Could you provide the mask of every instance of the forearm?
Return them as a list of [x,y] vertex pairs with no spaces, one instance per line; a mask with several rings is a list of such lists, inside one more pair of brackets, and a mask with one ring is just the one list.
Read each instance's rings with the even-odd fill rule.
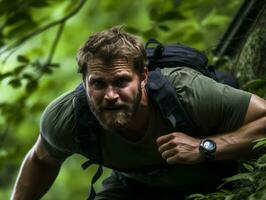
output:
[[254,121],[246,124],[241,127],[238,129],[231,132],[221,134],[210,137],[212,139],[216,142],[217,150],[216,149],[215,159],[218,160],[227,160],[234,159],[232,160],[241,159],[245,159],[250,158],[256,155],[257,152],[253,151],[252,148],[254,144],[254,141],[260,138],[266,137],[266,117],[261,117],[261,118]]
[[[243,125],[237,129],[232,131],[220,134],[216,133],[216,135],[209,136],[208,138],[213,140],[216,144],[216,148],[215,157],[216,160],[234,160],[247,159],[257,155],[263,152],[256,152],[252,150],[253,145],[255,140],[266,137],[266,101],[263,99],[255,95],[252,95],[244,121]],[[168,164],[191,164],[198,163],[204,161],[205,157],[201,151],[200,153],[199,146],[202,138],[197,138],[193,137],[181,132],[173,132],[166,135],[160,136],[156,141],[158,146],[158,150],[161,154]],[[220,128],[224,128],[222,123]]]
[[48,163],[41,160],[38,157],[34,151],[34,149],[32,149],[27,155],[22,164],[11,198],[13,200],[24,200],[29,199],[33,200],[36,199],[40,199],[48,190],[56,178],[60,168],[60,166],[48,164]]

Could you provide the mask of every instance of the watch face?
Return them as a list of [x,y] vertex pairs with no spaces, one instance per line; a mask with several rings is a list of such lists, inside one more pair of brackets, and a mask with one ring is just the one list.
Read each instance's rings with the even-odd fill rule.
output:
[[208,140],[206,140],[203,145],[204,148],[209,151],[213,151],[215,149],[215,145],[212,141]]

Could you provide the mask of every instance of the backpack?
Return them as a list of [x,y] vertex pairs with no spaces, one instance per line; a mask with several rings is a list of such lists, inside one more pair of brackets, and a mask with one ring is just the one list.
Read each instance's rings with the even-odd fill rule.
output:
[[[180,99],[178,98],[174,88],[168,80],[168,79],[161,74],[160,68],[183,66],[192,68],[209,77],[217,81],[221,82],[216,74],[213,67],[208,66],[208,60],[205,54],[193,48],[178,44],[163,45],[155,39],[151,39],[146,43],[145,47],[148,59],[148,65],[147,65],[149,72],[146,88],[148,95],[161,112],[163,117],[168,121],[173,130],[183,132],[192,131],[197,128],[184,108]],[[101,155],[100,138],[99,130],[100,126],[90,109],[87,103],[86,94],[83,84],[80,84],[76,89],[74,108],[75,118],[77,125],[77,135],[75,138],[75,142],[79,143],[79,144],[89,160],[82,164],[82,168],[85,169],[93,164],[98,164],[98,168],[92,179],[91,184],[89,200],[94,199],[96,194],[93,185],[100,177],[103,171],[102,167],[103,163]],[[162,166],[146,166],[146,168],[140,169],[145,174],[145,170],[150,171],[152,167],[156,170]],[[121,171],[125,171],[125,169],[116,169]],[[150,45],[155,45],[155,47],[150,47]]]
[[[194,48],[189,47],[181,44],[175,44],[163,45],[158,41],[154,39],[149,39],[145,46],[146,51],[148,60],[148,68],[150,72],[156,69],[156,68],[173,67],[181,66],[188,67],[200,72],[200,73],[217,81],[218,82],[228,85],[235,88],[239,88],[238,82],[233,76],[233,75],[227,72],[216,71],[212,65],[208,65],[208,59],[204,53]],[[149,46],[153,45],[153,47]]]

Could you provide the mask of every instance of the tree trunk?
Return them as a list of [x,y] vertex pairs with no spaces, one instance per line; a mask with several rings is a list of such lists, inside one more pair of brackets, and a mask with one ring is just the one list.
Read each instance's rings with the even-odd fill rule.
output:
[[244,85],[253,80],[259,78],[266,78],[266,21],[266,5],[264,5],[259,14],[255,22],[249,32],[243,45],[235,59],[234,64],[234,72],[239,81],[240,85]]

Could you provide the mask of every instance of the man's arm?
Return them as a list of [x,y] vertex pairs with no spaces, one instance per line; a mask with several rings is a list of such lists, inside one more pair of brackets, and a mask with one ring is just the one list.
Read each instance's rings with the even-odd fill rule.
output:
[[[252,155],[252,146],[254,145],[253,141],[260,138],[266,137],[266,101],[263,99],[255,95],[252,95],[245,118],[243,125],[237,129],[226,133],[217,134],[208,138],[215,140],[217,146],[217,150],[215,156],[215,160],[236,160],[248,158]],[[192,137],[180,132],[176,132],[166,135],[162,136],[157,139],[158,149],[164,159],[170,164],[175,164],[179,163],[190,164],[201,162],[204,158],[200,153],[198,148],[201,139]]]
[[64,160],[59,160],[49,155],[43,144],[40,135],[36,143],[32,148],[27,154],[23,162],[16,181],[13,191],[11,199],[14,200],[26,200],[30,199],[32,200],[36,199],[40,199],[48,190],[53,183],[58,174],[60,167]]

